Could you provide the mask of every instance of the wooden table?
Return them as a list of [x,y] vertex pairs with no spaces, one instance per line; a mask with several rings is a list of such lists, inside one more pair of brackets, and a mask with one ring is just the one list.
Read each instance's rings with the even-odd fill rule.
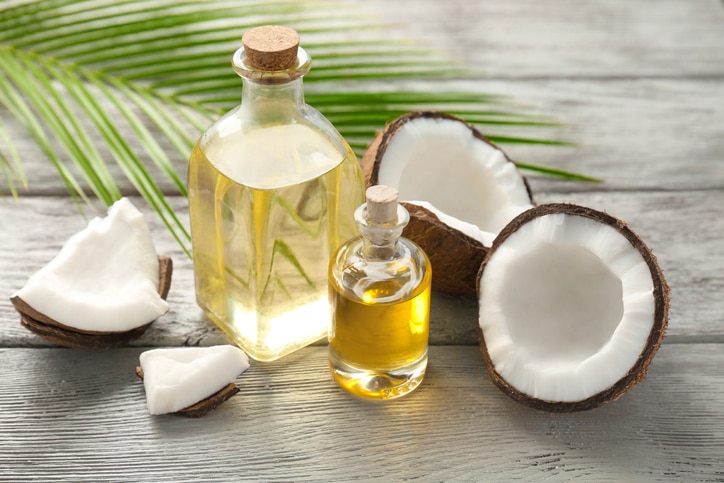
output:
[[[672,288],[669,333],[644,382],[620,400],[585,413],[553,415],[522,407],[502,394],[486,375],[477,343],[475,299],[434,296],[429,372],[421,388],[406,398],[386,404],[369,404],[348,396],[334,385],[328,373],[325,346],[310,347],[272,364],[255,363],[239,380],[240,394],[203,419],[148,415],[142,386],[133,373],[140,353],[150,347],[227,343],[194,305],[191,264],[152,213],[144,209],[159,251],[175,258],[175,273],[169,300],[173,309],[128,349],[106,351],[71,350],[51,346],[22,328],[8,298],[36,270],[51,259],[67,238],[86,224],[47,163],[26,164],[32,188],[18,200],[0,198],[0,480],[244,480],[334,481],[360,479],[443,481],[569,480],[614,481],[724,481],[724,151],[724,7],[718,0],[569,0],[405,1],[357,0],[390,22],[402,21],[390,31],[441,48],[481,73],[473,80],[457,80],[445,85],[507,95],[526,110],[558,120],[564,126],[538,133],[577,143],[572,147],[513,145],[505,149],[514,159],[577,171],[605,179],[602,184],[572,183],[532,175],[530,180],[537,202],[562,201],[588,205],[627,220],[656,253]],[[185,199],[172,199],[182,217],[187,211]]]

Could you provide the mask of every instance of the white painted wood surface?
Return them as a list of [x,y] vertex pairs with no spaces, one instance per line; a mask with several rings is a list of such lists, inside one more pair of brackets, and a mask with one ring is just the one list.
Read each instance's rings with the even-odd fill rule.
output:
[[[0,480],[132,481],[235,480],[335,481],[365,479],[440,481],[580,480],[589,481],[724,481],[724,100],[724,3],[714,0],[678,0],[608,1],[560,0],[412,1],[355,0],[361,7],[397,24],[389,32],[447,50],[453,57],[481,70],[474,78],[454,80],[442,86],[407,80],[398,85],[417,89],[472,88],[511,97],[522,109],[562,122],[551,135],[577,143],[575,147],[505,146],[514,159],[582,172],[605,179],[602,184],[569,183],[533,175],[531,182],[537,202],[566,201],[603,209],[627,221],[657,254],[673,293],[668,335],[644,382],[621,399],[596,410],[572,415],[551,415],[526,408],[505,397],[487,378],[476,343],[475,300],[436,295],[433,304],[430,368],[422,387],[407,398],[387,404],[368,404],[351,398],[335,387],[327,373],[325,347],[311,347],[273,364],[256,364],[238,380],[242,392],[202,420],[190,420],[174,416],[152,417],[145,411],[143,389],[133,372],[140,352],[149,347],[225,343],[225,337],[204,318],[194,304],[191,265],[157,219],[143,205],[159,252],[173,256],[176,267],[169,300],[173,308],[128,350],[86,351],[54,348],[23,329],[7,297],[56,253],[64,241],[85,224],[49,165],[24,146],[30,189],[18,202],[0,197]],[[186,214],[185,199],[171,198],[182,217]]]

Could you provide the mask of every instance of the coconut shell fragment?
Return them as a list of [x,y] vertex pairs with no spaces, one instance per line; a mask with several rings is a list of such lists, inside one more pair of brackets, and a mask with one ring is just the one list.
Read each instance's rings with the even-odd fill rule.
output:
[[[174,413],[191,418],[199,418],[204,416],[212,411],[239,392],[240,390],[234,383],[230,383],[215,393],[201,400],[196,403]],[[142,368],[138,365],[135,370],[136,375],[143,381],[144,376]]]
[[200,417],[217,407],[239,391],[233,382],[250,367],[248,356],[240,348],[230,345],[219,345],[207,347],[180,347],[151,349],[140,354],[136,372],[143,380],[147,408],[151,415],[178,413],[191,417]]
[[438,270],[443,279],[435,288],[450,294],[470,294],[470,288],[475,287],[477,280],[477,271],[471,270],[470,267],[479,267],[483,260],[488,250],[481,242],[441,222],[437,216],[425,207],[410,203],[402,203],[410,214],[410,221],[403,231],[403,236],[416,242],[425,252],[430,260],[431,266],[438,267],[447,267],[443,270]]
[[[65,325],[37,311],[18,296],[12,296],[11,301],[21,317],[21,324],[30,331],[54,344],[72,348],[89,349],[110,349],[124,347],[142,335],[153,322],[141,326],[127,331],[119,332],[104,332],[83,330]],[[172,258],[165,256],[159,256],[159,283],[158,292],[162,299],[167,299],[170,288],[173,270]]]
[[429,257],[436,276],[432,284],[436,290],[452,294],[474,294],[478,268],[497,233],[511,218],[534,205],[527,182],[504,152],[492,143],[472,125],[457,117],[440,112],[420,111],[406,114],[394,120],[380,132],[366,150],[361,162],[366,187],[382,184],[394,187],[400,192],[400,199],[410,213],[411,220],[402,235],[419,244]]
[[31,276],[24,285],[11,296],[12,302],[21,315],[21,322],[25,327],[52,342],[70,347],[91,348],[106,348],[121,347],[140,335],[151,323],[170,309],[165,299],[169,290],[172,273],[172,259],[157,254],[150,231],[142,214],[128,198],[122,198],[109,206],[106,217],[96,217],[89,221],[86,227],[69,238],[56,256]]
[[642,381],[664,337],[668,321],[669,289],[655,256],[642,240],[622,221],[606,213],[580,206],[556,203],[538,206],[523,213],[510,222],[500,233],[482,264],[478,280],[480,303],[479,333],[482,356],[491,379],[509,397],[527,406],[549,412],[567,413],[592,409],[619,398]]

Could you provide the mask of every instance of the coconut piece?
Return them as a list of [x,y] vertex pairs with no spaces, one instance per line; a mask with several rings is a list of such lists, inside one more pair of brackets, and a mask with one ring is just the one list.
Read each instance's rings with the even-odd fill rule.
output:
[[136,368],[137,375],[143,379],[148,409],[152,415],[171,413],[178,413],[191,417],[200,417],[217,407],[239,391],[233,381],[250,367],[247,355],[239,348],[229,345],[221,345],[210,347],[189,347],[149,350],[140,355],[140,366]]
[[481,350],[489,373],[494,383],[510,397],[528,406],[551,412],[571,412],[591,409],[618,398],[630,390],[643,379],[652,360],[663,340],[668,319],[669,289],[655,257],[641,239],[622,221],[605,213],[579,206],[564,204],[547,204],[525,211],[503,229],[485,259],[479,275],[479,329]]
[[69,239],[55,258],[31,277],[26,284],[11,297],[11,301],[21,315],[21,323],[29,329],[53,342],[74,347],[98,348],[119,347],[141,334],[154,320],[168,311],[169,307],[165,299],[169,290],[172,271],[171,258],[157,256],[150,234],[142,215],[127,199],[123,198],[110,208],[107,217],[93,219],[86,228]]
[[[175,412],[177,414],[193,418],[198,418],[204,416],[219,406],[240,391],[238,387],[233,383],[230,383],[210,396],[188,407]],[[135,372],[138,377],[143,380],[144,376],[143,369],[139,366],[137,366]]]
[[391,122],[371,143],[361,161],[366,187],[381,184],[396,188],[400,194],[400,199],[411,215],[411,221],[402,234],[417,243],[429,256],[433,270],[437,266],[433,287],[444,292],[456,294],[475,294],[475,282],[480,264],[497,233],[514,217],[533,206],[532,197],[527,182],[503,151],[484,137],[476,128],[459,118],[444,113],[421,111],[404,115]]
[[[38,312],[19,298],[15,297],[11,299],[16,309],[21,315],[21,324],[29,330],[42,337],[50,342],[67,347],[85,349],[112,349],[126,346],[133,340],[141,336],[153,322],[125,332],[94,332],[84,331],[66,326]],[[172,275],[172,261],[170,257],[159,256],[160,285],[158,291],[160,296],[165,300],[169,292]]]

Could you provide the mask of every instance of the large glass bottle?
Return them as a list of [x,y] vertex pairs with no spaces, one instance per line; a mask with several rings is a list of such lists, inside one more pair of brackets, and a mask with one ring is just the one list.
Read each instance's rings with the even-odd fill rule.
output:
[[343,242],[358,233],[352,214],[364,197],[362,176],[356,156],[335,128],[316,110],[304,103],[302,77],[310,70],[311,58],[299,45],[299,35],[287,27],[268,26],[249,30],[242,38],[243,47],[233,55],[233,68],[243,79],[242,104],[219,119],[200,138],[191,155],[188,174],[190,219],[197,302],[210,318],[254,359],[269,362],[326,336],[329,324],[329,310],[327,294],[327,272],[330,256]]
[[329,358],[332,376],[340,386],[355,395],[371,399],[391,399],[405,395],[415,389],[422,381],[427,367],[431,281],[432,274],[428,258],[418,246],[400,235],[410,218],[407,210],[398,203],[398,192],[392,188],[379,185],[367,189],[367,201],[354,212],[362,234],[341,246],[330,263],[330,299],[332,307],[332,319],[329,334]]

